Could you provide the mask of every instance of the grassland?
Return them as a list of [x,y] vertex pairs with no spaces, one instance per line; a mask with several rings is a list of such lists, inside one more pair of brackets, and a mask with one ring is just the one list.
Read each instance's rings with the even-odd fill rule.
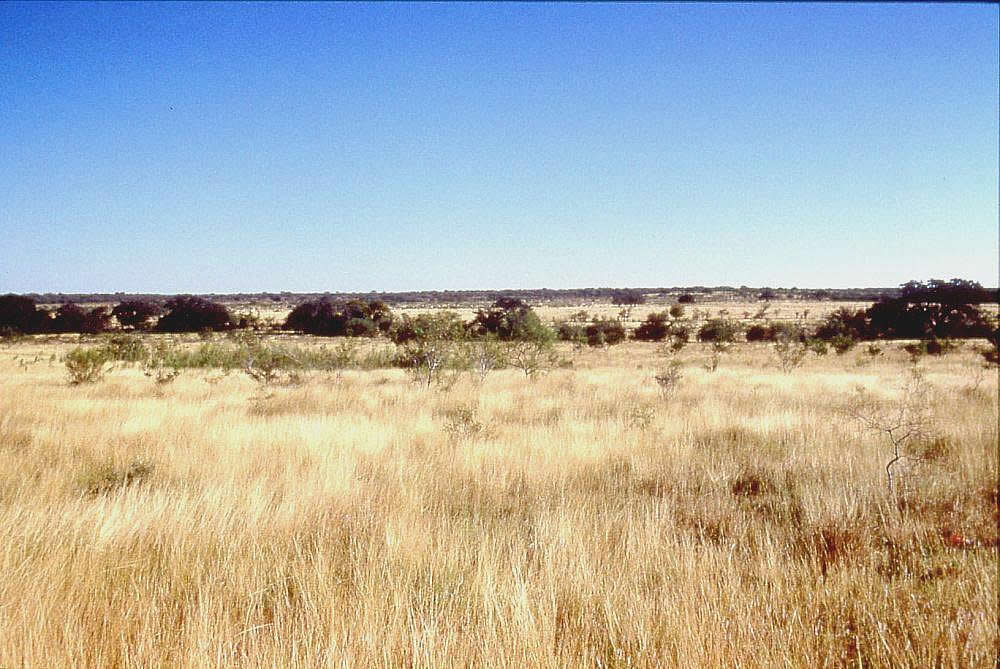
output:
[[969,348],[918,363],[931,401],[926,413],[932,434],[910,446],[923,457],[900,468],[896,493],[887,490],[884,467],[891,453],[885,437],[863,429],[842,410],[861,385],[875,401],[897,404],[910,362],[894,345],[875,358],[860,347],[843,356],[813,356],[789,375],[779,371],[769,346],[742,344],[712,374],[702,367],[710,350],[694,343],[681,352],[683,379],[667,398],[652,377],[665,363],[655,346],[632,342],[609,350],[560,351],[574,363],[531,382],[517,370],[494,371],[482,384],[465,377],[447,389],[416,384],[400,369],[310,373],[298,385],[263,388],[241,373],[186,369],[172,384],[155,384],[136,367],[120,367],[97,384],[69,386],[61,359],[73,344],[31,339],[0,348],[0,667],[616,666],[649,667],[995,666],[998,654],[997,375]]

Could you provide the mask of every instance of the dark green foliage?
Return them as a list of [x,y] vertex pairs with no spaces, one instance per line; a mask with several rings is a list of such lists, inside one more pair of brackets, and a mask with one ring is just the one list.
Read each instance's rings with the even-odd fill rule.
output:
[[985,316],[975,305],[992,299],[992,295],[977,283],[958,279],[954,279],[948,282],[933,280],[923,283],[912,281],[902,286],[900,298],[882,298],[865,312],[869,322],[869,336],[902,339],[927,338],[971,338],[988,336],[991,329]]
[[467,330],[466,325],[456,313],[451,311],[444,311],[433,314],[421,314],[415,317],[404,314],[402,320],[398,321],[390,333],[390,337],[395,344],[402,345],[412,342],[420,342],[432,340],[461,341],[466,338]]
[[233,323],[233,317],[225,306],[199,297],[189,296],[179,296],[167,301],[165,305],[167,313],[160,317],[156,329],[162,332],[198,332],[204,330],[218,331],[230,329]]
[[23,334],[32,334],[48,332],[51,324],[51,319],[48,312],[43,309],[37,309],[34,299],[12,294],[0,296],[0,330],[8,331]]
[[634,338],[638,340],[647,341],[662,341],[670,333],[671,327],[668,312],[654,312],[649,314],[644,322],[637,327],[634,333]]
[[535,341],[550,342],[556,337],[551,329],[544,325],[530,306],[521,300],[514,298],[500,298],[494,302],[489,309],[480,309],[469,326],[470,333],[474,336],[495,335],[500,341]]
[[556,330],[556,335],[559,340],[563,341],[567,341],[575,343],[582,343],[586,342],[585,326],[577,323],[563,321],[558,324]]
[[741,333],[741,328],[738,322],[732,320],[720,319],[712,319],[700,328],[697,334],[699,341],[706,342],[734,342]]
[[773,334],[767,326],[756,324],[748,328],[745,334],[746,340],[749,342],[768,341],[773,339]]
[[842,307],[827,316],[823,323],[816,329],[815,336],[820,339],[830,341],[838,336],[845,336],[854,339],[863,339],[868,331],[868,325],[865,311],[859,310],[853,312],[846,307]]
[[689,293],[684,293],[678,297],[678,304],[691,304],[695,302],[695,299],[693,295]]
[[379,301],[364,302],[360,300],[352,300],[345,302],[334,302],[327,298],[301,303],[287,317],[284,325],[286,329],[324,336],[375,336],[381,332],[388,332],[393,322],[391,311],[385,304]]
[[626,333],[624,328],[620,321],[607,319],[608,320],[595,318],[585,331],[588,345],[593,346],[614,345],[620,343],[626,339]]
[[612,303],[616,305],[636,305],[646,303],[646,297],[641,291],[633,289],[617,289],[612,291],[611,298]]
[[986,289],[976,282],[955,278],[948,281],[932,279],[924,283],[916,281],[911,281],[900,286],[900,298],[912,304],[931,302],[946,305],[977,304],[988,302],[998,302],[997,294]]
[[97,334],[106,330],[111,319],[105,307],[98,307],[88,310],[83,309],[70,301],[57,309],[50,325],[51,332],[67,333]]
[[120,303],[113,308],[111,313],[118,321],[122,327],[136,329],[146,329],[149,325],[151,319],[161,314],[162,310],[158,303],[145,300],[127,300]]

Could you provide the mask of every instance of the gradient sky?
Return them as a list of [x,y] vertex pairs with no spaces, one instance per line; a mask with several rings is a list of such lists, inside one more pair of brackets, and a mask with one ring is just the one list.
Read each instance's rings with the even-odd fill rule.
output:
[[701,285],[831,287],[894,286],[911,279],[963,277],[996,286],[998,273],[998,118],[1000,114],[1000,10],[996,5],[632,4],[0,4],[0,292],[183,292],[416,290]]

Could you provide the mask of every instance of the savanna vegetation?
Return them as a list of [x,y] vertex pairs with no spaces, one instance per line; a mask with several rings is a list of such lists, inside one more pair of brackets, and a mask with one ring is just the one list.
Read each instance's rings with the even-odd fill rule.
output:
[[[518,298],[502,297],[462,315],[446,310],[395,313],[380,300],[305,300],[272,329],[205,298],[81,311],[84,320],[108,317],[109,334],[71,334],[51,326],[60,315],[19,296],[0,297],[0,320],[8,329],[0,353],[0,666],[547,666],[650,667],[995,666],[998,650],[998,499],[996,323],[973,294],[953,299],[917,283],[865,309],[828,310],[809,321],[778,319],[765,299],[748,315],[708,312],[700,301],[654,305],[637,326],[611,312],[577,309],[556,321]],[[76,310],[65,309],[61,323],[81,322]]]

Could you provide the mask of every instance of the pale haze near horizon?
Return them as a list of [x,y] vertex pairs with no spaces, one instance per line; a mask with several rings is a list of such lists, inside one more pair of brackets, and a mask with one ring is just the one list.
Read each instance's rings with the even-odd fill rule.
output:
[[0,5],[0,154],[4,165],[0,182],[0,292],[138,292],[381,291],[707,285],[829,287],[893,286],[911,279],[959,277],[997,286],[1000,55],[997,5],[381,4],[5,4]]

